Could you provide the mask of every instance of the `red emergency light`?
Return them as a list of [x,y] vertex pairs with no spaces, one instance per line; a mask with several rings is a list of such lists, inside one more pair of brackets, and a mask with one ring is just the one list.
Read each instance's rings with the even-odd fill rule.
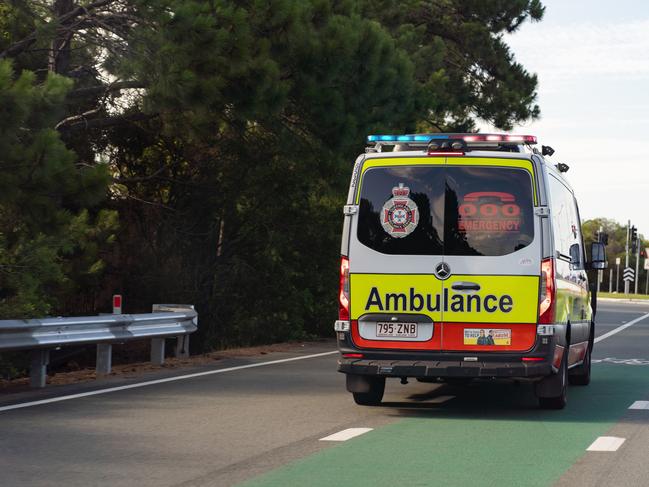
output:
[[499,143],[504,142],[526,144],[537,144],[537,137],[532,135],[494,134],[451,134],[448,138],[455,139],[461,139],[468,143],[483,142]]

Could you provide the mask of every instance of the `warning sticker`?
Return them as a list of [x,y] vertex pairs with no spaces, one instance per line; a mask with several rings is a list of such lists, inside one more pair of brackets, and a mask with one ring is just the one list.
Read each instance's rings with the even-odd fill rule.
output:
[[464,329],[464,345],[482,345],[507,346],[511,345],[511,329],[479,329]]
[[521,232],[521,209],[517,204],[513,194],[501,192],[473,192],[465,195],[461,204],[458,209],[459,216],[458,229],[462,232]]

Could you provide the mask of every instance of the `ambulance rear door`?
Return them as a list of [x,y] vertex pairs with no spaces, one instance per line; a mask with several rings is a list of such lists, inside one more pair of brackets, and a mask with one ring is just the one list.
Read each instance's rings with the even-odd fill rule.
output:
[[446,351],[505,352],[523,352],[532,348],[535,344],[539,304],[539,288],[541,257],[540,223],[533,213],[537,198],[537,186],[533,163],[528,159],[467,156],[461,157],[448,157],[445,165],[444,262],[448,267],[449,277],[444,280],[445,298],[441,348]]

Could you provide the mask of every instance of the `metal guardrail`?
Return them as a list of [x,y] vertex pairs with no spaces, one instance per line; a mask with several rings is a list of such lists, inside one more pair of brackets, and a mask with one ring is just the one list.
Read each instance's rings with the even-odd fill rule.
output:
[[22,320],[0,320],[0,352],[5,351],[32,350],[32,357],[30,371],[30,379],[32,387],[45,387],[49,350],[65,346],[97,344],[97,354],[96,369],[97,375],[105,375],[110,373],[112,366],[112,344],[151,338],[151,362],[160,365],[164,363],[165,353],[165,339],[172,337],[177,339],[175,351],[176,357],[187,357],[189,353],[189,334],[197,330],[198,321],[197,314],[192,305],[155,304],[152,313],[140,314],[123,314],[77,317],[64,317]]

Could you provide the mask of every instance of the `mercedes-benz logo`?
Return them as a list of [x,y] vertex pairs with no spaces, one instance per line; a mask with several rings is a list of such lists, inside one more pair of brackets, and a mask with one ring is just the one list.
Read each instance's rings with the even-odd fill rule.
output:
[[449,265],[444,262],[440,262],[440,263],[436,265],[434,272],[437,277],[441,280],[444,280],[448,278],[451,274],[451,270]]

